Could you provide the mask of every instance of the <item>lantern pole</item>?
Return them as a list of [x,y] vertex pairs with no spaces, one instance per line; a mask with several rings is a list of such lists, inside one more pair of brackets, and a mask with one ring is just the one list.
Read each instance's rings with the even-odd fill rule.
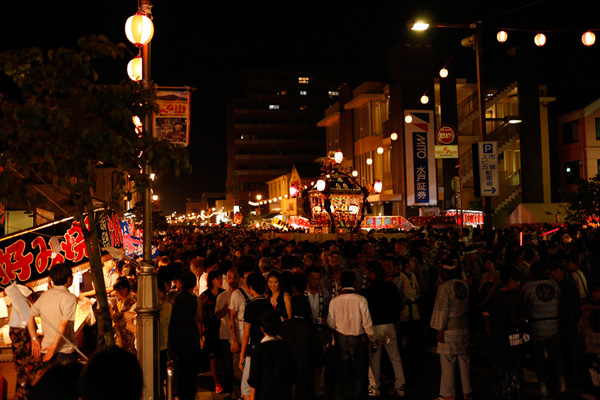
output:
[[[138,274],[137,327],[137,347],[138,359],[142,368],[144,381],[142,400],[152,400],[164,397],[161,390],[159,371],[160,360],[159,343],[159,319],[160,305],[158,300],[157,277],[152,260],[152,192],[151,167],[147,161],[143,168],[145,175],[148,179],[148,186],[144,189],[143,208],[143,262]],[[142,87],[145,92],[153,90],[151,79],[151,41],[142,46]],[[148,0],[142,0],[140,4],[140,11],[152,20],[152,2]],[[145,134],[152,135],[152,111],[148,109],[144,117]]]

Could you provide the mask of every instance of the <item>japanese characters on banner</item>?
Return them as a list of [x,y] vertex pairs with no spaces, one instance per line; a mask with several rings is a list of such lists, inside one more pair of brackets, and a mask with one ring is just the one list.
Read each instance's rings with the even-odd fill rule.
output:
[[[19,234],[11,235],[0,239],[0,285],[8,285],[12,281],[24,282],[45,277],[48,273],[51,266],[61,263],[74,267],[88,261],[88,253],[80,224],[72,218],[46,224]],[[115,213],[107,214],[98,211],[95,216],[98,223],[98,233],[102,247],[113,247],[118,248],[123,246],[123,240],[118,217]],[[89,229],[87,217],[85,223]]]
[[[130,258],[139,257],[143,257],[144,246],[143,239],[143,234],[142,230],[135,228],[134,224],[124,221],[120,221],[120,224],[123,237],[123,249],[126,256]],[[151,246],[151,258],[154,259],[158,256],[158,250],[155,246]]]
[[191,92],[183,88],[180,90],[166,90],[159,87],[156,91],[156,103],[158,106],[158,112],[154,114],[153,137],[163,140],[167,140],[174,144],[185,146],[189,146],[190,128],[190,110]]
[[416,111],[405,110],[405,122],[409,114],[412,118],[412,122],[404,124],[405,135],[407,202],[407,206],[424,206],[437,205],[436,163],[435,158],[435,144],[433,111]]

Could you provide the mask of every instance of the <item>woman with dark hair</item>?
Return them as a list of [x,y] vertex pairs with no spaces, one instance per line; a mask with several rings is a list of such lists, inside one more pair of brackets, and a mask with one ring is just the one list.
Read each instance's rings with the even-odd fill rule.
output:
[[211,270],[208,274],[207,281],[208,285],[208,289],[201,293],[200,300],[203,305],[203,310],[204,318],[203,322],[204,344],[204,349],[210,359],[210,364],[211,372],[215,386],[215,393],[223,393],[223,388],[219,379],[220,372],[217,365],[218,360],[222,358],[219,335],[220,321],[216,316],[216,302],[218,295],[225,291],[222,289],[223,281],[223,274],[218,270]]
[[134,354],[137,354],[135,346],[135,334],[127,329],[127,324],[126,313],[134,308],[136,301],[132,291],[130,283],[126,277],[119,277],[113,287],[116,299],[111,302],[111,313],[113,322],[115,329],[116,341],[117,345]]
[[284,320],[290,319],[292,317],[291,300],[290,294],[284,291],[281,284],[281,276],[278,271],[272,270],[267,276],[267,287],[266,296],[270,301],[275,310],[280,316]]

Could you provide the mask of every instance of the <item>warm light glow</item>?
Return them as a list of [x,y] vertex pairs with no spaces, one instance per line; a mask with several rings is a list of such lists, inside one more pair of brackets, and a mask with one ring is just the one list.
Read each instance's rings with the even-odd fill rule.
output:
[[419,20],[419,22],[415,22],[411,28],[412,30],[419,31],[423,31],[428,29],[429,28],[429,24],[424,22],[420,22]]
[[423,95],[420,100],[422,104],[427,104],[429,100],[429,97],[425,95]]
[[293,199],[294,198],[298,196],[298,190],[296,186],[294,185],[292,185],[289,190],[290,191],[290,195]]
[[441,78],[445,78],[447,77],[449,72],[448,71],[446,68],[442,68],[439,73],[439,74]]
[[359,176],[358,175],[358,171],[357,170],[353,170],[352,172],[352,176],[355,177]]
[[261,194],[257,194],[256,197],[256,198],[259,202],[262,198],[262,195]]
[[396,132],[392,132],[390,136],[391,140],[394,141],[398,139],[398,134]]
[[497,35],[497,38],[498,42],[502,43],[506,42],[506,41],[508,37],[507,32],[503,31],[499,31]]
[[159,198],[159,196],[157,195],[152,195],[152,199],[153,201],[157,201]]
[[154,27],[151,19],[144,14],[139,13],[132,16],[127,19],[125,27],[125,32],[127,37],[130,42],[137,46],[142,46],[148,43],[152,39],[154,31]]
[[132,118],[132,121],[135,126],[138,127],[142,126],[142,123],[140,118],[136,115],[135,114]]
[[543,33],[539,33],[535,36],[534,40],[535,44],[539,47],[540,47],[544,46],[546,42],[546,38],[544,34]]
[[411,115],[407,115],[405,118],[405,122],[408,124],[411,124],[412,122],[412,117]]
[[595,35],[593,32],[589,31],[587,32],[585,32],[582,36],[582,41],[585,46],[592,46],[595,42]]
[[372,157],[371,159],[370,157],[366,159],[366,164],[368,165],[372,165],[373,162]]
[[340,151],[336,151],[334,157],[335,162],[339,164],[342,163],[343,159],[343,153]]
[[142,70],[143,72],[142,63],[142,57],[140,56],[136,56],[128,63],[127,70],[128,75],[130,79],[137,82],[143,79],[143,75]]
[[380,180],[376,180],[373,186],[374,190],[376,193],[380,193],[382,189],[382,182]]
[[381,153],[382,155],[384,151],[383,147],[378,147],[377,149],[377,153],[381,155]]
[[155,179],[155,174],[153,173],[150,174],[150,178],[153,182]]
[[320,179],[320,180],[317,181],[316,187],[318,191],[324,191],[326,187],[326,183],[325,181]]

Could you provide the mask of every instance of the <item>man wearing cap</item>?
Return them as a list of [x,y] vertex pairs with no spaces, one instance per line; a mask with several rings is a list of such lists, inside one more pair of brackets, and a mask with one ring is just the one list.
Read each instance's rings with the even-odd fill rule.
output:
[[440,393],[440,399],[454,399],[456,394],[455,383],[455,367],[458,360],[458,363],[463,393],[466,400],[471,398],[472,389],[470,375],[470,358],[468,349],[470,336],[469,317],[469,289],[465,282],[458,277],[460,273],[456,265],[450,260],[444,260],[440,266],[439,272],[442,282],[438,288],[430,325],[433,329],[438,331],[437,335],[438,345],[437,351],[440,355],[441,372]]

